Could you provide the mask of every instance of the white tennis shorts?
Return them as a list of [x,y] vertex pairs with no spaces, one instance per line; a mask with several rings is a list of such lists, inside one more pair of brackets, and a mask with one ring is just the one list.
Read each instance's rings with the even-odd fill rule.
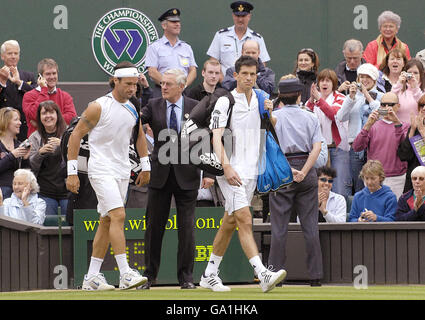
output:
[[129,184],[129,179],[117,179],[111,176],[89,176],[89,180],[95,192],[98,201],[97,210],[102,217],[108,216],[110,211],[117,208],[124,206]]
[[217,181],[225,199],[225,211],[230,215],[232,215],[234,211],[238,210],[244,207],[249,207],[251,203],[257,184],[257,179],[242,179],[242,186],[233,186],[229,184],[224,176],[217,176]]

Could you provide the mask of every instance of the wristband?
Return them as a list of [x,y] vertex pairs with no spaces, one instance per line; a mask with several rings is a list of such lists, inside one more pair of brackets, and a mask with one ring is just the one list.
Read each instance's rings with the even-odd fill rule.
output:
[[77,175],[78,173],[78,160],[68,160],[67,163],[67,174],[68,176],[73,175]]
[[149,157],[147,156],[140,158],[140,163],[142,166],[142,171],[151,171],[151,167]]

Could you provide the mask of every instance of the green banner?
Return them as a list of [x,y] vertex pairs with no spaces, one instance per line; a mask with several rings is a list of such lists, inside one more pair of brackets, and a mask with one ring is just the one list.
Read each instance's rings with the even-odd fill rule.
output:
[[[75,286],[81,286],[84,276],[87,272],[92,250],[92,245],[99,221],[99,214],[94,210],[76,210],[74,214],[74,273]],[[196,250],[195,255],[194,278],[195,283],[199,282],[201,276],[205,268],[212,250],[213,240],[222,221],[223,213],[223,208],[196,208],[195,219],[195,240]],[[146,224],[145,209],[126,209],[125,233],[126,239],[126,252],[130,267],[136,269],[143,274],[145,267],[144,258],[145,254],[144,247],[144,234],[146,230]],[[177,230],[178,232],[176,209],[171,209],[165,232],[162,246],[161,265],[156,284],[168,284],[173,285],[178,284],[177,277],[177,247],[178,243]],[[252,269],[241,248],[236,230],[233,236],[228,249],[220,266],[220,276],[223,282],[240,283],[252,282],[254,278]],[[101,269],[109,284],[119,285],[119,273],[111,246],[107,252]]]

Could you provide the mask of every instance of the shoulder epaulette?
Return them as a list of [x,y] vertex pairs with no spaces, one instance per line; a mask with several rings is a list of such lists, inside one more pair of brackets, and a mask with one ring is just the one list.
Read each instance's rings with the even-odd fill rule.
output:
[[229,28],[224,28],[220,30],[219,29],[218,33],[221,33],[229,31]]
[[262,38],[262,36],[254,31],[252,31],[252,35],[253,35],[259,38]]

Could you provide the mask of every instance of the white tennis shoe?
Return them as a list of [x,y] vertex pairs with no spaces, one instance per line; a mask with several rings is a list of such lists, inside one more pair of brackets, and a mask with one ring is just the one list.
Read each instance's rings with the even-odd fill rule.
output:
[[88,278],[87,273],[84,277],[83,285],[82,286],[82,290],[91,291],[108,291],[116,289],[113,285],[109,285],[106,280],[103,274],[99,273]]
[[222,284],[222,280],[217,276],[219,275],[212,274],[207,277],[203,274],[200,281],[199,285],[204,288],[209,289],[215,292],[227,292],[232,290],[228,287]]
[[260,282],[260,286],[263,292],[265,293],[270,291],[274,289],[277,284],[284,280],[287,274],[287,272],[283,269],[280,270],[274,273],[271,269],[267,269],[262,272],[259,275]]
[[134,269],[130,269],[130,271],[120,276],[120,283],[119,288],[122,290],[126,290],[134,288],[139,286],[142,285],[147,282],[148,278],[141,275],[138,271]]

